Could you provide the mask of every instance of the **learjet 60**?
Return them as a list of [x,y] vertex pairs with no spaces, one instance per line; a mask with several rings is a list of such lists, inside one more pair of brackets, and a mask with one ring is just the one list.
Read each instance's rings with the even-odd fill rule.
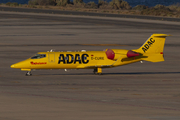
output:
[[132,50],[118,49],[107,49],[103,51],[87,51],[83,50],[79,52],[70,52],[72,51],[62,52],[51,51],[43,52],[39,52],[35,55],[26,60],[11,65],[11,68],[15,68],[20,69],[23,71],[27,71],[26,75],[28,76],[32,75],[30,70],[43,69],[93,69],[94,73],[97,74],[101,74],[102,72],[102,68],[110,68],[128,64],[133,63],[140,61],[142,61],[159,62],[164,61],[163,52],[165,42],[165,38],[171,35],[163,34],[152,34],[148,39],[140,48]]

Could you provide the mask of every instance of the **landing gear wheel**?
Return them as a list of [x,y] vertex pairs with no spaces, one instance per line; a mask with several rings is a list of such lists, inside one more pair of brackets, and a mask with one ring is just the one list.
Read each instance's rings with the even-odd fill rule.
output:
[[97,75],[102,75],[102,73],[97,73]]
[[31,74],[32,76],[31,71],[28,71],[26,74],[26,76],[31,76]]
[[93,72],[94,72],[94,74],[98,75],[102,75],[102,68],[95,68]]
[[99,74],[97,72],[97,68],[95,68],[93,72],[95,74]]

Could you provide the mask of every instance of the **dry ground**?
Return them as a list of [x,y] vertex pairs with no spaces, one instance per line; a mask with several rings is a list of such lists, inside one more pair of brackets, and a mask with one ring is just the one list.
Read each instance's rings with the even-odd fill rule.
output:
[[[0,12],[0,88],[0,119],[7,120],[32,120],[36,119],[41,120],[60,120],[73,120],[118,120],[120,119],[127,120],[131,119],[136,120],[180,120],[180,60],[179,23],[171,22],[154,21],[127,19],[101,18],[99,17],[79,17],[55,15],[24,14],[4,12]],[[157,63],[144,62],[143,64],[137,63],[110,69],[103,69],[103,75],[94,75],[91,70],[71,70],[67,72],[60,70],[33,71],[33,76],[25,76],[25,72],[15,69],[11,69],[10,65],[25,59],[40,51],[46,51],[53,49],[58,51],[65,50],[79,50],[83,49],[90,50],[102,50],[106,48],[132,49],[140,47],[149,36],[154,33],[161,33],[172,34],[173,36],[167,38],[165,49],[165,62]],[[97,46],[97,44],[105,44],[101,46]]]

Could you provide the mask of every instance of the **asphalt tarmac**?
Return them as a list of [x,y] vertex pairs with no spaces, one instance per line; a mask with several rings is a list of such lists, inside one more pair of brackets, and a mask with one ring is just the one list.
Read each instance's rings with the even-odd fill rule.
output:
[[[31,13],[4,12],[0,12],[0,100],[0,119],[7,120],[60,120],[121,120],[180,120],[180,41],[180,22],[174,22],[125,18],[83,16],[63,15],[58,15]],[[26,59],[40,51],[49,51],[51,48],[57,51],[100,50],[108,48],[131,49],[135,49],[141,46],[149,37],[152,33],[159,33],[170,34],[174,36],[167,37],[166,44],[164,49],[165,61],[158,63],[152,63],[144,61],[143,63],[136,63],[109,69],[103,69],[103,75],[94,75],[92,70],[69,70],[66,72],[63,70],[42,70],[32,71],[33,76],[25,76],[25,73],[17,69],[11,69],[10,65]]]

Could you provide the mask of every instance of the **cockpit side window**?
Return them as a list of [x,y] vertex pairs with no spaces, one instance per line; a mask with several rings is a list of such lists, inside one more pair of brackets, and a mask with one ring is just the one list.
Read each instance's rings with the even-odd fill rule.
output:
[[32,57],[30,58],[32,59],[36,59],[45,58],[46,56],[46,54],[37,54]]

